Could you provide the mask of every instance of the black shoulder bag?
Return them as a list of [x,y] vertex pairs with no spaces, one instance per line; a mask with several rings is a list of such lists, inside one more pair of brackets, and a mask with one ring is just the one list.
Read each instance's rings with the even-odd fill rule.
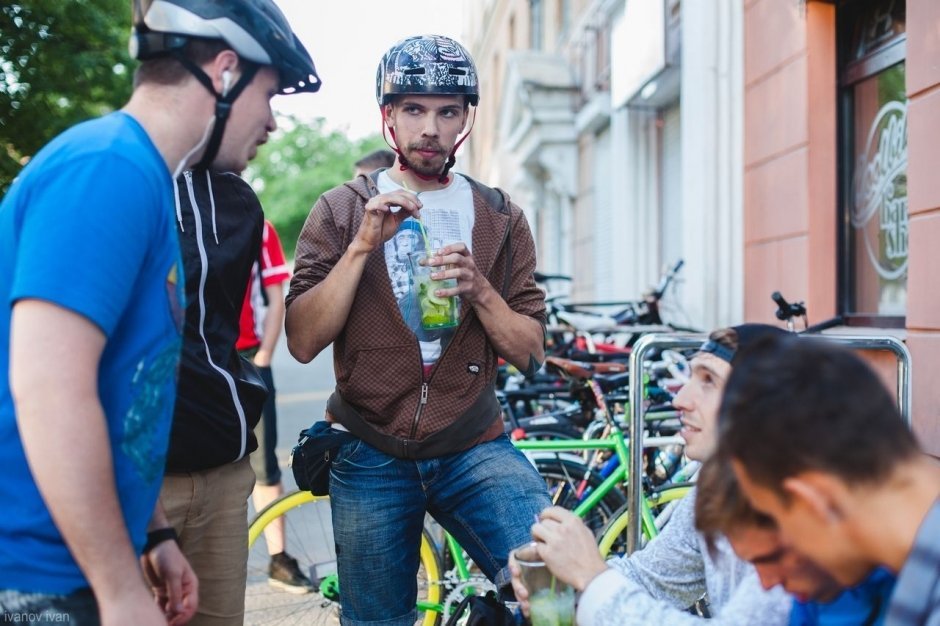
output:
[[327,421],[319,421],[300,433],[298,444],[293,448],[289,463],[299,490],[309,491],[318,496],[325,496],[329,494],[329,476],[331,465],[340,446],[355,439],[354,435],[345,431],[334,429]]

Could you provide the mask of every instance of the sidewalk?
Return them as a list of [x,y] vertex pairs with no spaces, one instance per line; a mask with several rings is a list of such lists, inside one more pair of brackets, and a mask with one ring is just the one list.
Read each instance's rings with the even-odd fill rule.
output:
[[[299,432],[323,417],[327,400],[334,386],[331,348],[327,349],[308,365],[299,364],[289,353],[283,333],[271,363],[277,392],[278,428],[277,454],[282,468],[285,491],[290,492],[296,488],[291,471],[287,466],[289,455],[298,438]],[[339,624],[334,606],[323,607],[323,598],[319,593],[296,595],[275,589],[267,584],[268,553],[261,537],[249,552],[245,624],[251,626],[282,624]],[[310,504],[287,520],[288,552],[297,559],[305,572],[312,564],[335,559],[328,504]],[[254,518],[255,512],[249,500],[249,519]]]

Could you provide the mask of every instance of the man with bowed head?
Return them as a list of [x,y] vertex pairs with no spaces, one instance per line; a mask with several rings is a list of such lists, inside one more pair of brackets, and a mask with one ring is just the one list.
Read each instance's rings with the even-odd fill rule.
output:
[[[544,358],[545,298],[534,282],[535,248],[524,213],[504,193],[450,171],[468,119],[480,99],[473,59],[458,42],[439,36],[413,36],[393,45],[378,67],[376,93],[384,124],[397,152],[397,166],[362,176],[324,193],[312,210],[298,240],[295,272],[287,299],[286,330],[290,352],[306,363],[332,342],[337,386],[328,403],[326,419],[351,434],[335,455],[330,477],[330,492],[342,602],[341,624],[414,625],[420,534],[427,511],[453,534],[488,578],[502,584],[509,549],[527,540],[532,516],[550,504],[543,480],[504,434],[494,384],[499,356],[526,372],[536,371]],[[455,279],[455,286],[435,290],[435,297],[460,296],[459,326],[426,331],[407,314],[418,306],[414,280],[401,286],[406,292],[396,301],[390,263],[397,263],[394,236],[420,218],[418,245],[428,253],[433,279]],[[440,240],[439,249],[425,249],[425,243]]]
[[[648,624],[667,624],[674,626],[701,624],[703,619],[686,611],[706,593],[714,623],[739,626],[787,624],[790,605],[788,597],[778,589],[764,591],[754,567],[736,556],[726,538],[718,536],[712,546],[695,528],[696,489],[681,501],[661,534],[633,555],[604,561],[599,553],[593,534],[575,514],[556,506],[542,512],[531,533],[541,557],[555,575],[581,593],[577,609],[577,623],[583,626],[614,624],[622,626],[644,626]],[[737,354],[767,335],[786,334],[781,328],[759,324],[746,324],[713,332],[691,360],[691,377],[672,402],[680,412],[683,426],[680,434],[686,441],[685,454],[692,460],[704,461],[712,455],[717,445],[718,414],[725,382],[738,363]],[[518,566],[513,560],[513,587],[525,613],[528,609],[529,595],[520,580]]]
[[754,508],[775,519],[784,541],[819,564],[844,586],[856,585],[879,565],[898,577],[887,611],[885,625],[940,625],[940,471],[935,460],[923,453],[909,428],[899,416],[896,402],[871,368],[850,351],[818,340],[764,341],[745,354],[743,368],[730,378],[721,413],[720,457],[733,465],[740,487]]
[[702,467],[697,478],[698,485],[695,516],[696,526],[709,543],[717,536],[725,536],[739,558],[754,565],[765,589],[779,585],[794,598],[789,626],[873,626],[883,624],[886,610],[896,578],[880,567],[858,585],[847,589],[812,561],[784,542],[772,518],[753,509],[741,491],[730,464],[718,455],[714,455]]
[[6,306],[0,308],[0,462],[5,474],[0,493],[5,508],[0,516],[0,621],[35,621],[144,626],[187,623],[198,607],[197,581],[156,504],[162,478],[176,390],[175,379],[181,340],[183,282],[173,199],[174,179],[183,169],[204,160],[224,169],[242,169],[272,126],[268,100],[278,89],[303,89],[318,84],[308,55],[270,0],[135,0],[132,53],[139,61],[133,94],[123,109],[65,131],[32,158],[0,204],[0,291]]

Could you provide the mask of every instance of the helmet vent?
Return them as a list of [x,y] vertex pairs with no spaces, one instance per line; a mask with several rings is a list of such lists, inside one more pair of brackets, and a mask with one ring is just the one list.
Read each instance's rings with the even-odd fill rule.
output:
[[415,68],[409,68],[402,71],[403,75],[422,75],[426,74],[426,69],[423,67],[419,67]]

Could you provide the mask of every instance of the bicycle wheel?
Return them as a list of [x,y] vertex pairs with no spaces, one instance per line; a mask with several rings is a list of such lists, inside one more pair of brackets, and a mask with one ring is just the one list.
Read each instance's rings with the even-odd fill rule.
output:
[[[328,497],[315,496],[306,491],[295,491],[280,497],[256,515],[249,525],[249,546],[248,575],[245,603],[245,625],[253,626],[284,624],[333,624],[338,610],[339,588],[335,572],[335,553]],[[269,557],[263,532],[274,520],[284,520],[286,551],[299,562],[301,568],[315,583],[319,582],[319,593],[296,595],[269,586],[267,572]],[[442,597],[440,557],[428,532],[424,529],[420,549],[420,565],[418,575],[418,606],[421,626],[437,626],[441,622]]]
[[[538,472],[546,482],[553,504],[572,510],[584,499],[576,494],[582,479],[587,473],[587,486],[592,492],[603,482],[603,478],[595,471],[587,472],[587,466],[573,459],[553,457],[537,457],[532,460]],[[618,487],[606,493],[600,501],[583,517],[586,524],[596,535],[611,518],[614,512],[626,504],[626,497]]]
[[[618,509],[600,532],[598,545],[601,555],[605,557],[626,554],[626,532],[629,521],[628,504],[624,505]],[[683,498],[691,491],[694,485],[686,484],[672,485],[658,490],[647,499],[654,516],[666,506]],[[641,534],[641,541],[643,546],[650,538],[644,530]]]

